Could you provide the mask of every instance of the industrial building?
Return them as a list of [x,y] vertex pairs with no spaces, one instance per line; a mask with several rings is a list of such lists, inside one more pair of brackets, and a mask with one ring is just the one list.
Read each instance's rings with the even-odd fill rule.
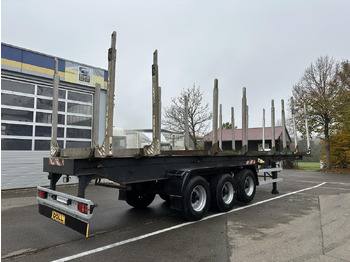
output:
[[[44,156],[49,156],[49,150],[51,134],[52,85],[54,72],[55,57],[53,56],[2,43],[1,48],[1,172],[2,180],[1,189],[7,189],[36,186],[49,182],[42,171],[42,160]],[[93,107],[95,87],[97,83],[101,85],[100,104],[103,109],[105,105],[108,74],[106,70],[98,68],[61,58],[57,58],[60,81],[59,89],[58,142],[60,148],[74,148],[91,147],[92,139],[93,113]],[[104,122],[100,120],[99,137],[104,138]],[[105,119],[105,110],[100,110],[100,119]]]

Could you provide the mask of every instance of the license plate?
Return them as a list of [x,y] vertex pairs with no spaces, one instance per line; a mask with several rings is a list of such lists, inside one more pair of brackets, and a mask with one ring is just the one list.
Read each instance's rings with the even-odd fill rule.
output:
[[65,215],[59,213],[55,211],[52,211],[51,219],[56,221],[62,224],[65,224]]

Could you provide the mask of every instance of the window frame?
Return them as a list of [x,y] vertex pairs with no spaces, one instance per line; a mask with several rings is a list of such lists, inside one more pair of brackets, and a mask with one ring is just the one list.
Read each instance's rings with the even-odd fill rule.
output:
[[[58,124],[58,128],[63,128],[63,137],[57,137],[58,142],[66,148],[67,143],[78,142],[76,143],[85,142],[92,145],[93,110],[93,105],[94,95],[93,90],[89,91],[89,90],[83,91],[79,88],[75,89],[71,87],[66,87],[64,84],[60,83],[59,90],[64,92],[65,97],[60,96],[58,101],[64,103],[64,111],[58,111],[59,115],[63,116],[63,124],[62,121]],[[1,94],[16,95],[32,98],[35,100],[32,108],[17,106],[5,105],[1,104],[1,108],[15,110],[32,113],[32,121],[6,120],[1,119],[1,124],[27,125],[32,126],[32,136],[1,135],[1,139],[20,139],[31,140],[31,151],[45,151],[44,149],[36,150],[36,141],[50,141],[52,137],[36,136],[36,127],[51,127],[52,123],[47,123],[37,122],[37,113],[51,114],[53,110],[47,109],[38,109],[38,99],[52,100],[52,98],[46,94],[38,94],[38,87],[47,88],[53,88],[51,83],[39,81],[31,81],[24,78],[8,76],[2,74],[2,79],[23,84],[28,84],[34,86],[34,94],[23,93],[15,91],[1,89]],[[67,137],[67,132],[68,128],[73,129],[79,129],[90,130],[91,135],[90,138],[75,138]],[[76,113],[68,112],[68,103],[72,103],[87,106],[91,106],[91,112],[86,113]],[[74,124],[72,125],[68,125],[68,116],[81,117],[87,118],[84,120],[88,122],[90,118],[90,126],[86,125],[82,126]],[[91,102],[85,102],[68,99],[69,95],[73,97],[80,93],[84,95],[91,95]],[[10,149],[2,149],[5,151],[13,151]],[[86,100],[86,96],[85,98],[82,100]]]

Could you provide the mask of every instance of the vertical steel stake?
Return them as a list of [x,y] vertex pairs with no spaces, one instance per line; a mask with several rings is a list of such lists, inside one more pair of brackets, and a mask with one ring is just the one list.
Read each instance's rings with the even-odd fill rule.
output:
[[152,135],[153,140],[151,145],[145,150],[146,154],[152,156],[161,154],[160,153],[160,102],[161,104],[159,91],[158,65],[158,52],[156,49],[153,54],[152,75],[152,125],[153,137]]
[[57,140],[57,134],[58,114],[58,96],[59,82],[60,80],[58,72],[58,60],[59,59],[55,58],[55,63],[54,67],[55,67],[54,71],[53,82],[53,92],[52,113],[52,125],[51,134],[50,151],[50,155],[53,156],[58,156],[59,154],[59,148]]
[[295,113],[294,100],[292,96],[291,99],[292,115],[293,126],[294,142],[294,152],[295,154],[298,153],[299,149],[298,151],[298,143],[296,127],[295,117]]
[[93,148],[98,147],[99,135],[98,131],[99,129],[99,121],[100,97],[101,85],[98,83],[96,83],[94,97],[94,102],[93,107],[94,105],[93,112],[93,137],[92,146]]
[[274,100],[272,100],[271,103],[271,150],[274,151],[276,150],[275,139],[275,113]]
[[248,110],[246,94],[246,89],[247,88],[243,87],[242,106],[242,151],[241,149],[242,154],[245,154],[248,150],[248,143],[247,139],[248,131],[247,132],[248,125],[247,120],[248,122]]
[[236,150],[235,145],[235,124],[234,111],[234,107],[231,107],[231,117],[232,133],[232,150],[236,151],[234,150]]
[[305,125],[306,132],[307,144],[307,154],[311,154],[310,141],[309,131],[308,124],[307,113],[306,109],[306,105],[304,103],[304,109]]
[[158,52],[156,49],[153,54],[152,75],[152,142],[150,146],[144,149],[144,154],[150,156],[160,155],[161,138],[160,140],[161,130],[161,118],[160,114],[161,108],[161,96],[160,98],[161,88],[159,87],[158,66]]
[[[277,182],[273,182],[273,188],[271,192],[273,194],[279,194],[279,191],[277,189]],[[277,179],[278,177],[278,172],[276,171],[272,171],[274,172],[270,172],[272,173],[272,177],[273,179]],[[277,166],[275,161],[271,161],[271,167],[274,168]]]
[[218,140],[217,134],[218,126],[218,79],[215,79],[214,81],[213,100],[213,128],[212,147],[213,145],[215,152],[218,148],[218,144],[217,146]]
[[105,137],[102,146],[98,148],[95,152],[95,156],[100,157],[113,156],[113,121],[114,107],[115,85],[115,79],[116,57],[116,32],[114,31],[111,36],[111,46],[108,51],[108,76],[106,106],[106,110],[105,133]]
[[219,120],[219,124],[220,136],[219,145],[219,147],[222,151],[222,141],[223,143],[222,138],[222,104],[220,104]]
[[158,99],[159,113],[158,111],[159,115],[159,123],[158,121],[159,127],[159,139],[161,145],[161,121],[162,113],[161,115],[162,109],[161,94],[161,88],[159,85],[158,90]]
[[188,116],[188,98],[187,94],[184,98],[185,102],[185,109],[184,116],[185,132],[185,150],[188,150],[189,148],[189,133]]
[[242,149],[246,144],[246,112],[247,107],[246,102],[246,89],[244,86],[243,90],[242,105]]
[[262,122],[263,128],[262,132],[263,130],[262,135],[262,151],[265,151],[265,109],[263,109],[263,120]]
[[247,104],[246,113],[246,130],[245,134],[246,148],[246,152],[248,152],[249,138],[248,140],[249,124],[249,107]]
[[281,102],[281,106],[282,110],[281,109],[282,119],[282,124],[283,140],[283,151],[286,151],[287,149],[287,138],[286,129],[285,114],[284,105],[284,101],[282,98]]

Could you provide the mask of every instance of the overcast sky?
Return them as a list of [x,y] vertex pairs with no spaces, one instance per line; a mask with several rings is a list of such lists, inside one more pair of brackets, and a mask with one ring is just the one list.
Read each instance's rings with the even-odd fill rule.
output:
[[319,57],[327,55],[337,60],[349,59],[350,45],[350,0],[288,0],[194,1],[187,0],[169,1],[160,0],[136,1],[99,1],[81,0],[39,1],[1,0],[1,41],[10,44],[98,67],[107,69],[107,55],[112,31],[117,31],[116,107],[114,121],[114,125],[128,129],[135,128],[151,128],[151,68],[154,50],[158,48],[159,84],[162,88],[162,104],[166,107],[170,106],[171,98],[179,95],[182,89],[197,84],[204,93],[204,102],[209,103],[212,110],[212,92],[215,77],[219,79],[219,103],[223,104],[223,122],[230,122],[230,107],[234,106],[236,113],[236,124],[241,128],[241,105],[242,87],[246,87],[250,111],[249,122],[250,127],[262,126],[262,108],[267,110],[266,123],[270,126],[270,115],[271,99],[275,100],[277,114],[275,119],[280,119],[280,99],[288,100],[292,93],[292,86],[296,84],[306,68]]

